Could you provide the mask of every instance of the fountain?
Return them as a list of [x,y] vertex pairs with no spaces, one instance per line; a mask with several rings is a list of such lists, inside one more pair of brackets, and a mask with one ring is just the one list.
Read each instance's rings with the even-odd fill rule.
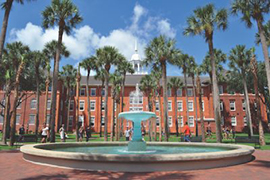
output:
[[96,170],[111,171],[134,172],[172,171],[181,170],[189,170],[213,168],[239,164],[248,162],[252,160],[252,155],[254,148],[249,146],[214,143],[192,143],[170,142],[146,142],[142,140],[141,131],[141,122],[151,118],[156,117],[155,113],[142,111],[142,95],[137,84],[136,84],[136,91],[132,93],[131,103],[132,111],[120,113],[118,118],[124,118],[132,121],[134,130],[133,134],[132,141],[128,142],[96,142],[58,143],[38,144],[22,146],[20,149],[23,154],[23,158],[27,161],[38,164],[59,167],[96,171]]
[[131,120],[133,123],[133,134],[132,139],[128,144],[128,151],[146,151],[146,143],[142,138],[141,133],[142,135],[141,128],[141,122],[149,119],[154,117],[155,119],[156,115],[156,114],[152,112],[148,112],[142,111],[141,112],[142,106],[144,104],[140,103],[140,99],[139,99],[142,93],[140,92],[138,83],[137,85],[136,83],[136,90],[131,96],[130,102],[132,102],[132,108],[130,108],[134,111],[124,112],[120,113],[118,117],[119,118],[124,118],[127,120]]

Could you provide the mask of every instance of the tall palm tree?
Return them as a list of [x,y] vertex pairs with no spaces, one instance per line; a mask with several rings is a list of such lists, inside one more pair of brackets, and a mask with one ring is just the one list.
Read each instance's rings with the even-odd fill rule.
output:
[[102,92],[104,88],[105,80],[105,70],[103,69],[97,68],[96,71],[97,74],[93,77],[96,79],[100,80],[101,82],[101,99],[100,103],[101,101],[100,106],[100,125],[99,127],[100,137],[102,137],[102,108],[103,96]]
[[[45,89],[45,98],[44,113],[44,123],[48,123],[47,120],[47,107],[48,109],[47,105],[48,99],[48,95],[50,83],[50,77],[51,79],[50,74],[51,65],[50,67],[50,61],[47,61],[46,64],[46,74]],[[48,55],[47,58],[49,58]]]
[[[263,25],[264,20],[264,16],[267,15],[270,11],[270,1],[266,0],[235,0],[232,4],[231,10],[232,14],[236,14],[234,15],[240,14],[242,15],[241,20],[244,21],[248,28],[251,28],[253,24],[252,25],[252,20],[255,20],[257,24],[258,31],[260,36],[260,41],[262,45],[262,47],[265,63],[267,77],[268,87],[270,87],[270,73],[269,69],[270,69],[269,55],[266,36]],[[268,88],[269,92],[270,94],[270,88]]]
[[104,47],[96,50],[97,66],[105,70],[105,103],[104,101],[105,107],[104,126],[104,140],[107,141],[108,139],[108,101],[109,83],[109,77],[111,66],[119,64],[121,59],[118,57],[121,57],[120,53],[118,51],[115,47],[107,46]]
[[259,137],[260,145],[263,146],[265,145],[264,131],[262,123],[261,111],[259,95],[258,82],[258,71],[257,62],[255,54],[253,54],[251,60],[251,69],[254,81],[255,98],[255,101],[257,105],[257,112],[256,117],[259,123]]
[[[269,48],[270,44],[270,19],[263,27],[264,33],[266,40],[267,45]],[[261,42],[260,35],[259,33],[256,33],[255,38],[256,38],[255,42],[258,46]]]
[[[31,58],[34,65],[35,71],[36,89],[36,94],[37,104],[35,120],[35,131],[36,137],[38,134],[39,122],[39,118],[40,94],[40,85],[41,73],[41,69],[44,69],[46,65],[46,61],[50,61],[46,58],[45,54],[39,51],[35,51],[30,55],[32,56]],[[47,104],[47,102],[44,103]]]
[[24,45],[20,42],[13,42],[15,43],[7,44],[8,57],[11,61],[15,76],[14,87],[14,98],[12,108],[13,113],[12,114],[11,121],[10,142],[10,146],[14,146],[13,145],[15,141],[16,123],[16,111],[18,102],[19,94],[19,88],[20,78],[22,74],[25,67],[26,62],[29,55],[29,47]]
[[186,102],[186,107],[187,121],[189,126],[190,124],[189,120],[189,116],[188,99],[188,95],[187,78],[187,74],[189,71],[190,67],[192,63],[192,62],[196,61],[194,59],[194,57],[190,56],[187,54],[180,54],[179,52],[177,60],[175,58],[174,64],[181,68],[184,75],[185,92]]
[[46,30],[47,29],[54,26],[54,25],[58,25],[59,30],[58,31],[58,37],[56,53],[53,75],[52,86],[52,93],[51,114],[50,118],[51,120],[51,132],[50,136],[51,136],[50,140],[51,142],[55,142],[55,128],[56,106],[56,99],[57,87],[58,77],[59,67],[60,55],[62,51],[61,48],[63,36],[63,33],[70,34],[72,28],[73,28],[79,23],[82,21],[82,17],[80,16],[78,8],[73,4],[71,0],[52,0],[51,5],[47,7],[46,8],[42,13],[43,19],[43,26]]
[[[76,130],[75,132],[76,136],[76,140],[78,143],[79,139],[79,119],[80,115],[79,117],[80,103],[79,98],[80,84],[81,78],[80,69],[80,65],[79,63],[77,72],[76,77],[76,120],[75,118]],[[83,127],[83,124],[82,125]]]
[[[175,115],[175,119],[176,133],[177,137],[179,136],[178,121],[178,113],[177,98],[177,90],[182,88],[183,87],[183,83],[181,79],[176,77],[172,77],[174,78],[171,78],[168,84],[168,87],[172,89],[174,93],[174,105]],[[181,115],[180,116],[181,118]]]
[[218,85],[217,78],[215,62],[214,56],[213,33],[216,28],[224,30],[227,28],[227,21],[228,17],[226,9],[223,9],[217,10],[212,3],[205,6],[197,8],[198,9],[194,10],[194,15],[188,18],[187,23],[188,23],[188,27],[184,30],[184,35],[203,35],[203,36],[208,44],[210,57],[211,57],[212,78],[213,94],[213,98],[214,110],[216,126],[217,142],[221,143],[222,139],[221,130],[221,119],[220,102]]
[[249,126],[250,133],[249,135],[253,136],[253,132],[251,115],[249,99],[248,94],[247,84],[246,80],[247,76],[247,73],[250,69],[250,62],[252,55],[252,49],[246,49],[245,45],[237,45],[235,48],[231,49],[230,54],[228,58],[230,60],[229,65],[229,66],[234,72],[238,72],[239,76],[241,76],[242,81],[244,88],[244,95],[245,103],[246,109],[245,107],[247,121]]
[[66,115],[66,122],[68,123],[64,124],[67,126],[69,121],[69,112],[70,108],[71,94],[70,95],[71,89],[73,89],[74,88],[76,84],[76,80],[77,70],[71,65],[68,64],[62,67],[62,71],[60,71],[60,77],[63,81],[67,91],[66,94],[66,102],[65,104],[67,108]]
[[[10,12],[14,1],[18,3],[23,4],[24,2],[24,0],[6,0],[1,4],[1,8],[5,10],[4,16],[2,24],[1,34],[0,39],[0,60],[1,62],[4,46],[5,42],[6,34],[8,23]],[[30,1],[32,0],[27,0]]]
[[167,63],[172,63],[174,59],[174,57],[177,51],[175,47],[175,40],[171,39],[169,39],[162,35],[160,36],[155,38],[149,43],[145,49],[146,58],[145,58],[144,62],[147,66],[152,65],[161,67],[162,71],[162,75],[163,95],[164,102],[163,105],[163,114],[165,126],[165,139],[167,142],[169,137],[168,118],[168,106],[167,85],[167,72],[166,74],[167,68],[166,70]]
[[87,83],[86,81],[87,86],[86,88],[87,92],[86,95],[87,93],[88,115],[88,119],[90,130],[89,135],[91,138],[91,109],[90,104],[91,100],[90,102],[89,89],[89,79],[91,71],[92,70],[93,70],[97,69],[96,64],[96,57],[94,56],[92,56],[89,58],[84,59],[81,63],[81,67],[85,69],[87,72]]

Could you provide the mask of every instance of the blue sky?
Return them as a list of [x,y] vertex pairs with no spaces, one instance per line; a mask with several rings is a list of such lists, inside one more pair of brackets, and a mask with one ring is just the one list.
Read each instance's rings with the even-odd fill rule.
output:
[[[199,36],[193,37],[186,37],[181,34],[186,26],[186,20],[188,16],[192,15],[194,9],[209,3],[214,3],[217,8],[224,8],[229,9],[231,1],[217,0],[180,0],[140,0],[136,1],[130,0],[72,0],[78,7],[84,19],[82,23],[77,26],[69,36],[64,36],[64,43],[71,52],[71,56],[66,59],[62,59],[60,65],[70,64],[75,65],[80,61],[94,53],[95,49],[107,45],[111,45],[116,46],[129,60],[134,51],[134,42],[137,38],[139,46],[139,52],[144,58],[143,49],[152,38],[161,34],[164,34],[177,40],[177,48],[195,57],[197,63],[201,63],[208,49],[208,47],[203,38]],[[42,17],[41,12],[50,4],[51,0],[38,0],[30,3],[26,2],[24,5],[14,4],[10,17],[7,35],[7,42],[10,42],[19,40],[28,45],[34,50],[38,49],[42,49],[44,44],[53,39],[57,39],[57,27],[47,30],[41,29]],[[239,17],[229,16],[229,28],[225,31],[216,31],[214,35],[214,47],[220,49],[225,53],[229,53],[230,49],[234,47],[238,44],[245,44],[248,48],[255,46],[259,61],[263,59],[261,47],[254,44],[254,36],[258,29],[255,25],[251,29],[247,29],[244,23],[240,21]],[[170,66],[168,68],[168,75],[177,75],[182,72],[177,68]],[[1,21],[3,18],[3,9],[0,14]],[[265,20],[270,20],[268,15]]]

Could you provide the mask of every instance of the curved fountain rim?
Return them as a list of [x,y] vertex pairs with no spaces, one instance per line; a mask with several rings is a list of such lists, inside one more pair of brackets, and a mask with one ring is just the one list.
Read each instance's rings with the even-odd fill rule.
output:
[[74,142],[76,143],[65,143],[43,144],[24,145],[19,149],[25,154],[43,157],[64,159],[71,160],[79,160],[86,161],[84,160],[95,161],[101,161],[116,162],[120,161],[125,162],[129,161],[138,162],[144,162],[167,161],[183,161],[204,160],[215,159],[230,158],[239,156],[243,156],[252,154],[255,150],[253,147],[244,145],[239,145],[212,143],[191,143],[169,142],[151,142],[146,144],[151,145],[162,145],[185,146],[189,146],[212,147],[236,148],[232,150],[226,150],[218,152],[191,153],[179,154],[120,154],[98,154],[71,152],[54,151],[52,150],[40,149],[40,147],[48,147],[57,145],[65,147],[77,145],[78,146],[84,146],[88,145],[93,146],[102,145],[106,146],[113,145],[127,145],[127,142],[110,142],[80,143]]
[[125,114],[140,114],[138,113],[143,114],[157,115],[153,112],[149,111],[126,111],[128,112],[123,112],[119,113],[118,117],[119,116]]

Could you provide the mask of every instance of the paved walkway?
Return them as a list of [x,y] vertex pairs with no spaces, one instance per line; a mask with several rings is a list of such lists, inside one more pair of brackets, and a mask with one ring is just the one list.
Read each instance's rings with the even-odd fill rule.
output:
[[183,171],[144,173],[131,173],[111,172],[107,172],[101,171],[97,172],[83,171],[54,168],[45,166],[37,165],[27,162],[22,159],[22,154],[18,151],[0,152],[0,180],[6,180],[21,179],[28,180],[37,179],[41,180],[46,179],[73,179],[71,180],[80,179],[100,179],[104,180],[109,179],[128,179],[149,180],[158,179],[169,180],[167,179],[202,180],[210,179],[219,180],[225,180],[223,179],[233,180],[237,179],[242,180],[270,180],[270,151],[265,151],[257,150],[254,154],[255,160],[251,162],[244,164],[240,165],[221,168],[211,169],[205,170],[187,171]]

